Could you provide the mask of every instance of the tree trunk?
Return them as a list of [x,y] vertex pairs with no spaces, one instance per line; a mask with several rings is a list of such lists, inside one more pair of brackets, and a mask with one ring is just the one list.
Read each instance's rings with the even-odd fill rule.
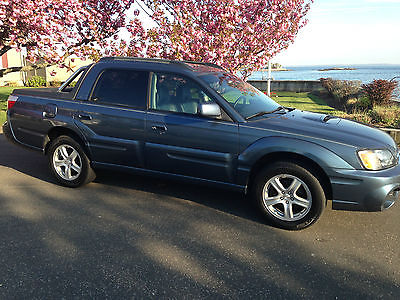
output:
[[28,66],[14,67],[12,67],[4,69],[0,69],[0,77],[2,77],[9,73],[15,72],[26,71],[31,71],[37,69],[45,68],[51,66],[52,64],[47,63],[44,63],[40,64]]

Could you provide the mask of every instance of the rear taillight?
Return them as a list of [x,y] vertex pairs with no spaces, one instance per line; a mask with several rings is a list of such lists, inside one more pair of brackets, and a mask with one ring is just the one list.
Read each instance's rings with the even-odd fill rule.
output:
[[14,105],[18,99],[18,97],[13,95],[10,95],[8,98],[8,102],[7,100],[8,106],[8,110],[10,110]]

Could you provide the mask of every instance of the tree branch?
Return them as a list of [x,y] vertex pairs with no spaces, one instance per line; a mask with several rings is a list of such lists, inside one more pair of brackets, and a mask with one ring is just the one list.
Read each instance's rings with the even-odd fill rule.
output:
[[0,49],[0,57],[11,49],[11,47],[9,46],[4,46],[4,47]]
[[29,66],[13,67],[2,69],[0,69],[0,77],[2,77],[8,74],[9,73],[24,71],[30,71],[34,70],[48,67],[52,65],[53,64],[45,63],[40,63],[42,64],[38,64]]

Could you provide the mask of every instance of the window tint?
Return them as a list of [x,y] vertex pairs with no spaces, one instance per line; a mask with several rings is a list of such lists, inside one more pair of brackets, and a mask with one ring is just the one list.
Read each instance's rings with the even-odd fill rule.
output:
[[198,107],[200,103],[213,103],[212,99],[205,94],[197,83],[180,75],[161,73],[156,73],[153,77],[153,93],[150,106],[152,109],[193,114],[198,114]]
[[146,108],[146,99],[148,84],[148,72],[143,71],[110,69],[104,71],[101,75],[97,83],[91,99],[99,103],[126,106],[137,108]]

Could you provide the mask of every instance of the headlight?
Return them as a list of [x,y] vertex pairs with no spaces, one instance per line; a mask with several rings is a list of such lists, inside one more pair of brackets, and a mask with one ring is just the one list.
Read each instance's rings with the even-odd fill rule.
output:
[[364,150],[358,151],[358,155],[364,167],[369,170],[379,170],[383,169],[388,168],[395,165],[397,161],[396,160],[396,159],[390,151],[385,149],[386,150]]

